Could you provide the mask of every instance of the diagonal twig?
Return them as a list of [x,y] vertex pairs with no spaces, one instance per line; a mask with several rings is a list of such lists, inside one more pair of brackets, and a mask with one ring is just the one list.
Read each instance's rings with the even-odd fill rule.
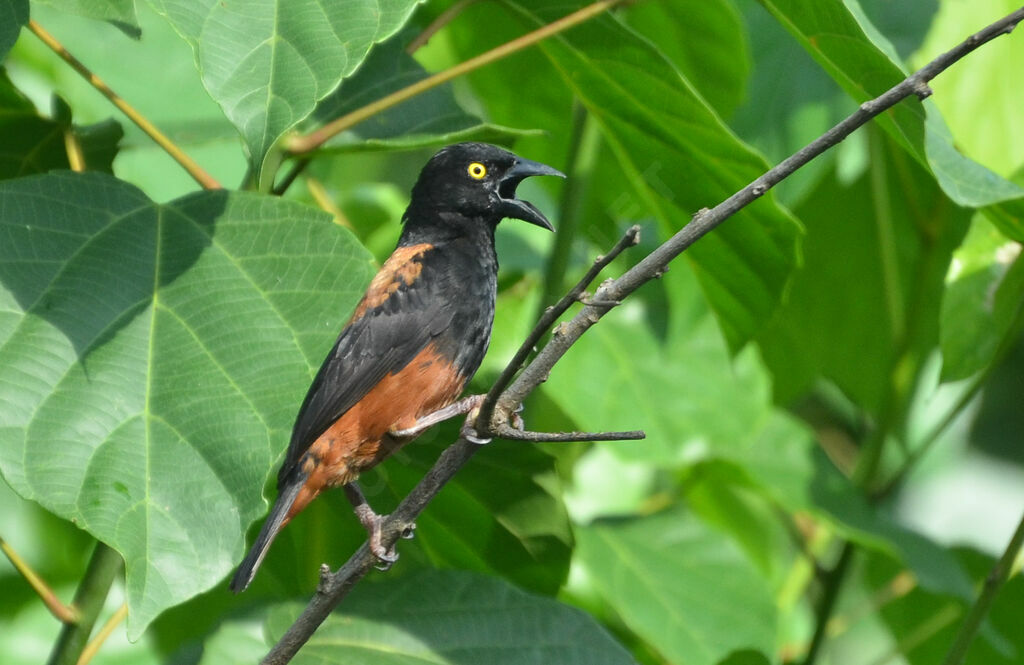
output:
[[507,387],[542,337],[561,316],[573,305],[579,301],[581,296],[602,270],[609,264],[624,250],[639,243],[640,226],[634,225],[628,229],[612,249],[604,255],[598,257],[584,276],[555,304],[547,308],[534,327],[488,392],[480,407],[476,422],[477,431],[483,436],[489,436],[493,427],[492,421],[495,407],[499,397]]

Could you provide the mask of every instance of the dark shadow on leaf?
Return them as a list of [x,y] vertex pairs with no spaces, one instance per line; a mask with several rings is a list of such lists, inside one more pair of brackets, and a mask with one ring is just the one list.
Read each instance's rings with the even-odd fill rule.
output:
[[207,218],[200,225],[156,204],[131,185],[101,174],[60,173],[0,182],[5,213],[0,222],[4,242],[0,246],[0,283],[11,294],[27,317],[40,317],[56,327],[71,343],[80,362],[153,305],[160,288],[174,281],[194,264],[211,241],[214,222],[226,203],[227,192],[205,193]]

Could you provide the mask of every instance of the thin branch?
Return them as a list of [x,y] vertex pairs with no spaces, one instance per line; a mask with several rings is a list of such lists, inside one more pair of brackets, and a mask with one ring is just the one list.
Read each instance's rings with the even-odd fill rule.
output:
[[807,665],[813,665],[827,636],[829,621],[833,612],[846,574],[854,552],[854,545],[849,541],[844,541],[838,559],[823,581],[822,597],[815,612],[815,629],[803,663]]
[[1010,575],[1013,566],[1024,544],[1024,514],[1021,519],[1007,547],[986,578],[982,590],[964,621],[942,665],[960,665],[1000,589]]
[[118,95],[103,81],[76,58],[54,37],[33,20],[30,19],[28,26],[33,33],[110,101],[155,142],[183,167],[196,182],[206,189],[220,189],[221,185],[139,112]]
[[0,548],[15,568],[24,578],[37,594],[51,613],[61,622],[67,624],[75,624],[79,619],[79,613],[73,605],[66,605],[62,603],[55,593],[20,555],[4,540],[0,537]]
[[601,432],[538,432],[521,430],[504,424],[495,431],[494,435],[502,439],[535,442],[565,442],[600,441],[641,440],[645,438],[645,434],[642,430]]
[[88,644],[77,661],[76,665],[88,665],[98,652],[106,640],[112,633],[117,626],[125,620],[128,614],[128,606],[124,602],[111,616],[100,629],[92,640]]
[[123,562],[120,554],[102,542],[97,541],[86,571],[76,592],[74,603],[80,612],[80,620],[75,624],[65,624],[60,634],[48,661],[48,665],[76,665],[84,651],[98,615],[103,606],[114,579],[121,567]]
[[[578,302],[585,290],[608,264],[612,262],[622,251],[637,244],[639,240],[640,226],[634,225],[628,229],[612,249],[604,255],[597,258],[591,267],[575,286],[558,302],[546,310],[493,385],[481,405],[476,421],[477,431],[484,437],[491,435],[491,429],[495,429],[504,423],[492,424],[495,409],[498,399],[508,386],[527,358],[541,338],[570,307]],[[509,413],[516,411],[512,409]]]
[[312,160],[308,157],[304,157],[295,160],[286,175],[273,187],[272,192],[275,195],[280,196],[284,194],[297,178],[310,164]]
[[548,37],[552,36],[599,15],[625,0],[599,0],[562,18],[484,53],[392,93],[378,100],[338,118],[307,135],[294,137],[286,142],[287,150],[294,154],[307,153],[317,148],[334,136],[379,113],[424,92],[458,77],[516,53]]
[[436,18],[419,34],[411,41],[406,48],[406,52],[410,54],[414,53],[428,43],[431,37],[453,20],[468,7],[479,0],[459,0],[457,2],[444,11]]
[[63,131],[65,149],[69,164],[70,170],[80,173],[86,171],[86,164],[83,151],[80,142],[75,134],[74,129],[70,124]]
[[[597,261],[580,284],[546,313],[485,398],[475,422],[478,433],[485,437],[505,427],[527,395],[544,381],[554,365],[588,328],[640,286],[664,273],[669,263],[692,244],[809,161],[834,146],[859,127],[908,96],[926,97],[930,92],[926,83],[959,59],[996,36],[1010,32],[1024,17],[1024,8],[995,23],[935,60],[879,97],[861,105],[860,109],[828,132],[758,178],[712,210],[701,210],[688,225],[617,279],[605,282],[577,315],[563,325],[528,366],[513,380],[517,371],[547,329],[581,296],[585,288],[616,251]],[[324,565],[316,594],[298,618],[262,661],[264,665],[285,665],[354,586],[376,563],[365,542],[335,574]],[[461,436],[441,454],[440,458],[414,489],[402,501],[396,511],[382,520],[382,545],[389,549],[403,532],[407,532],[428,503],[481,446]],[[838,579],[845,568],[853,546],[847,544],[833,573]],[[605,0],[585,8],[595,15],[618,3],[614,0]],[[312,149],[334,134],[326,133],[299,145],[298,149]],[[636,242],[635,226],[616,247],[619,252]],[[532,39],[530,43],[570,26],[564,25]],[[391,101],[393,105],[419,92],[420,88]],[[381,109],[370,106],[363,110],[365,117]],[[498,49],[518,50],[513,41]],[[578,12],[562,20],[583,20]],[[479,59],[463,62],[464,68]],[[502,56],[494,55],[488,62]]]

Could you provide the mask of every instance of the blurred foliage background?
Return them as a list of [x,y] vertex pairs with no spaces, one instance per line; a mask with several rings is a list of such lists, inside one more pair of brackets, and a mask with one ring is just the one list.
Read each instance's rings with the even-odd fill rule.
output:
[[[628,4],[373,116],[305,156],[288,155],[288,140],[584,6],[545,0],[326,3],[0,0],[0,425],[0,538],[70,603],[100,539],[126,561],[100,611],[100,624],[127,604],[127,630],[118,625],[91,663],[256,663],[314,591],[320,563],[342,564],[364,535],[340,492],[318,501],[285,530],[249,592],[235,598],[225,583],[258,520],[305,388],[379,262],[391,252],[417,171],[438,146],[465,139],[499,142],[569,173],[566,183],[526,182],[520,190],[559,227],[554,236],[510,222],[499,227],[500,293],[492,346],[471,390],[485,391],[545,306],[557,299],[632,224],[642,225],[642,242],[607,270],[619,274],[683,225],[969,34],[1019,7],[1006,0],[704,0],[644,0]],[[1017,85],[1024,38],[1013,33],[987,44],[933,81],[931,100],[906,100],[794,175],[706,238],[587,333],[528,401],[522,416],[533,430],[645,429],[646,441],[568,445],[492,442],[427,509],[392,570],[364,580],[294,661],[305,663],[645,663],[753,665],[784,662],[939,663],[1024,512],[1024,260],[1024,87]],[[0,561],[0,662],[44,662],[62,628],[5,558]],[[232,192],[208,192],[23,25],[30,16]],[[1021,663],[1024,587],[1017,567],[998,595],[965,660],[986,665]],[[429,432],[361,481],[373,506],[386,513],[413,486],[457,432],[452,424]],[[306,157],[309,161],[281,198],[267,193]],[[77,149],[89,173],[66,172]]]

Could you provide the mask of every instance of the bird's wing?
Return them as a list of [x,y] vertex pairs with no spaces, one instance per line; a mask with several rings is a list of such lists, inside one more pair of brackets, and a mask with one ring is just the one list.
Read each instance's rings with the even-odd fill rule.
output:
[[311,385],[297,417],[286,457],[279,474],[279,486],[283,483],[313,442],[385,377],[402,369],[433,340],[451,325],[455,308],[452,302],[437,297],[435,280],[419,279],[423,264],[413,266],[431,247],[415,246],[428,248],[412,257],[399,255],[400,249],[381,268],[349,323],[342,331]]

